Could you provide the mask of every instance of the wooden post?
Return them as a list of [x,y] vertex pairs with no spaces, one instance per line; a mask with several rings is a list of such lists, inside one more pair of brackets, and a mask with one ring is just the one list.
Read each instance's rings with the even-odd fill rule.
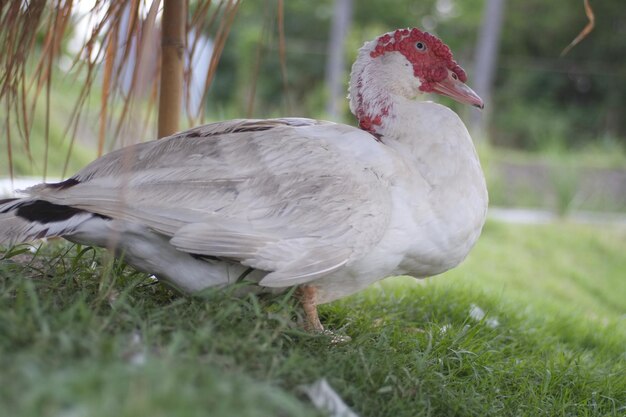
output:
[[162,20],[162,43],[160,90],[158,124],[158,138],[170,135],[179,131],[179,122],[182,111],[183,79],[186,17],[187,7],[187,0],[164,0],[164,6]]

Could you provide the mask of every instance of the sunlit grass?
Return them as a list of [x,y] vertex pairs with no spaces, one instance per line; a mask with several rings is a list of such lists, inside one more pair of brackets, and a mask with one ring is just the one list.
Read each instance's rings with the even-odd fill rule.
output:
[[626,284],[626,229],[609,226],[596,228],[564,222],[547,225],[511,225],[495,222],[488,222],[478,243],[462,266],[447,273],[444,279],[432,279],[432,285],[461,285],[474,287],[493,296],[538,308],[567,312],[574,310],[589,317],[608,318],[618,318],[626,315],[626,304],[624,300]]

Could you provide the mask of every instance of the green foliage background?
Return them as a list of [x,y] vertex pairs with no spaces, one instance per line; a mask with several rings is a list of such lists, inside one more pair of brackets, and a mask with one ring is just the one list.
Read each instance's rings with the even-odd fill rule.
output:
[[[595,30],[564,58],[558,56],[587,23],[582,2],[564,1],[520,0],[506,2],[492,107],[497,110],[491,119],[490,138],[495,145],[532,150],[561,149],[593,145],[612,149],[626,144],[626,94],[626,8],[621,0],[592,1],[597,23]],[[253,77],[258,76],[254,110],[254,116],[294,115],[323,116],[325,94],[324,85],[324,66],[333,2],[329,0],[319,1],[291,0],[285,3],[285,24],[289,88],[289,106],[284,99],[278,58],[278,37],[275,22],[275,1],[246,2],[241,9],[225,51],[211,94],[209,108],[214,117],[246,114]],[[363,41],[399,27],[414,26],[432,31],[445,40],[455,53],[455,57],[468,72],[471,86],[474,54],[485,2],[478,0],[427,0],[423,1],[393,0],[388,1],[354,0],[354,19],[347,46],[347,62],[351,62]],[[258,72],[256,68],[257,51],[261,41],[261,60]],[[454,109],[462,113],[473,110],[457,105]],[[352,119],[345,103],[344,112],[346,122]]]

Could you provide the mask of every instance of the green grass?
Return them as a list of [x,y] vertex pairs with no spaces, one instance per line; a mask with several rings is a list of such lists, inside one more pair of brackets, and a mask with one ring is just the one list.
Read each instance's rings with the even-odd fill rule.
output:
[[538,152],[517,151],[480,145],[479,150],[482,165],[485,171],[490,197],[490,204],[498,206],[513,207],[525,207],[551,210],[563,217],[572,211],[626,212],[626,200],[619,184],[621,180],[615,176],[624,174],[626,166],[626,151],[617,145],[604,147],[592,146],[582,149],[559,150]]
[[[300,313],[291,296],[234,298],[230,291],[211,291],[199,298],[180,296],[118,262],[111,265],[102,251],[56,243],[45,245],[36,255],[7,253],[0,267],[0,415],[23,416],[197,416],[319,416],[298,387],[324,377],[360,416],[622,416],[626,411],[626,328],[625,231],[558,224],[547,226],[513,226],[489,222],[476,248],[462,267],[429,281],[393,278],[347,299],[320,307],[326,326],[353,337],[350,343],[334,345],[329,337],[306,334],[295,324]],[[475,305],[487,313],[482,320],[473,319],[469,313]]]
[[626,314],[626,255],[626,230],[622,228],[584,226],[562,222],[549,225],[511,225],[495,222],[487,222],[479,242],[463,265],[447,273],[443,279],[432,279],[432,285],[461,286],[465,285],[485,293],[492,297],[553,313],[561,311],[565,314],[578,313],[590,319],[595,318],[601,320],[623,318]]

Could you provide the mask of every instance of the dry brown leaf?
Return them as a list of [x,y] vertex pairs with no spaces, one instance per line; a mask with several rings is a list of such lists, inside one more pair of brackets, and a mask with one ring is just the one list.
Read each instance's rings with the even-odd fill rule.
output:
[[[73,0],[31,0],[27,2],[17,1],[0,1],[0,45],[4,46],[0,58],[0,105],[3,111],[2,123],[5,139],[3,161],[8,161],[7,173],[12,177],[15,154],[21,152],[28,156],[34,165],[48,171],[47,155],[31,155],[31,139],[44,143],[46,150],[52,146],[46,133],[51,127],[49,119],[55,97],[50,84],[58,75],[57,63],[62,55],[68,57],[73,71],[66,77],[75,77],[81,88],[67,122],[64,139],[69,141],[70,150],[66,157],[66,168],[79,127],[86,126],[85,117],[94,118],[98,121],[87,125],[95,128],[93,134],[100,154],[117,143],[120,133],[129,129],[129,120],[143,119],[151,122],[142,124],[141,133],[153,123],[157,98],[160,58],[156,39],[159,35],[157,13],[161,0],[96,0],[84,19],[91,19],[93,23],[79,51],[69,56],[61,47],[76,16],[77,2]],[[222,51],[241,0],[220,1],[200,0],[193,2],[195,9],[193,16],[187,16],[186,28],[216,39],[214,52],[206,79],[204,95],[210,86]],[[37,107],[42,107],[47,127],[41,137],[30,137]],[[102,83],[102,95],[97,111],[87,111],[88,100],[95,83]],[[196,48],[194,41],[188,54],[192,58]],[[140,132],[132,131],[132,139],[139,138]],[[188,81],[190,69],[184,68]],[[134,130],[138,130],[138,123],[133,123]],[[188,82],[184,84],[188,88],[192,85]],[[190,119],[190,124],[198,121]]]
[[588,23],[573,41],[565,48],[563,50],[560,55],[561,57],[565,56],[568,52],[588,35],[593,29],[595,25],[595,17],[592,9],[589,3],[589,0],[584,0],[584,6],[586,15],[588,19]]

